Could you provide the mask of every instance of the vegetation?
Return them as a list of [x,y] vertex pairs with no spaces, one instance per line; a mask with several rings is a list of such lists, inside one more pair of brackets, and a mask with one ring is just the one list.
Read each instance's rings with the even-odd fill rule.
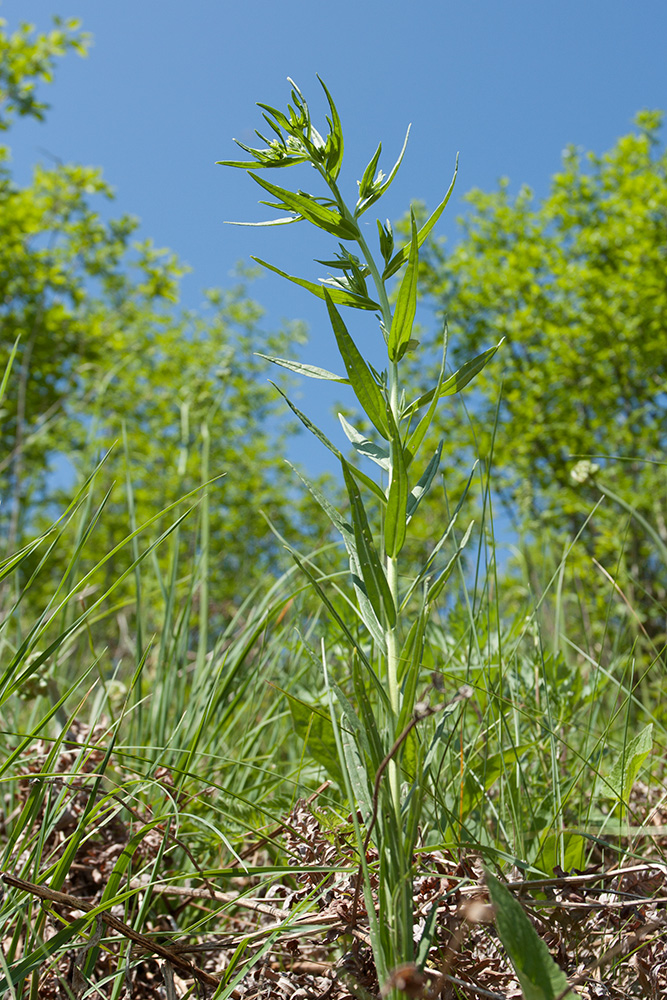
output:
[[[522,995],[553,1000],[604,987],[612,998],[664,992],[664,779],[663,644],[616,540],[623,534],[645,552],[654,611],[667,565],[656,506],[634,504],[621,487],[626,465],[610,458],[629,446],[612,415],[613,443],[598,425],[580,444],[606,500],[592,515],[569,485],[568,449],[559,478],[529,472],[537,404],[527,380],[525,440],[510,378],[499,407],[491,393],[522,351],[510,319],[491,334],[491,304],[479,309],[479,338],[463,331],[460,316],[496,277],[504,258],[480,260],[478,286],[431,240],[452,189],[428,219],[411,218],[405,243],[395,245],[391,225],[378,223],[378,254],[365,241],[357,219],[380,199],[401,163],[383,176],[378,147],[351,202],[342,193],[343,128],[327,88],[328,129],[318,133],[303,95],[294,85],[287,113],[261,104],[271,136],[241,162],[287,222],[307,219],[335,240],[324,282],[284,275],[320,298],[342,358],[340,375],[290,357],[285,333],[262,335],[259,310],[242,288],[209,294],[204,310],[184,314],[175,303],[180,265],[171,255],[132,245],[133,222],[104,223],[88,202],[104,182],[78,166],[37,171],[32,187],[19,190],[6,169],[3,187],[3,340],[4,556],[0,562],[1,878],[0,995],[12,997],[292,997],[450,997]],[[541,572],[532,538],[548,523],[563,549],[536,594],[521,561],[505,579],[495,559],[494,493],[521,519],[528,508],[511,473],[505,395],[516,412],[514,448],[535,491],[523,547]],[[50,36],[2,35],[1,115],[44,113],[34,86],[49,77],[55,57],[85,42],[74,24],[59,24]],[[273,465],[264,456],[285,441],[269,435],[265,421],[276,405],[311,431],[341,464],[340,488]],[[256,380],[268,360],[280,373],[337,381],[348,395],[342,452],[290,401],[288,380],[269,391]],[[447,294],[454,348],[441,328],[435,373],[421,386],[413,370],[432,363],[425,337],[417,344],[416,310],[423,288]],[[566,352],[527,359],[542,387],[569,386],[562,406],[575,400]],[[588,582],[586,557],[607,539],[618,560],[606,593]],[[373,326],[387,366],[381,371],[360,353],[350,329],[356,315]],[[631,458],[661,460],[648,387],[638,428],[655,428]],[[635,140],[638,162],[660,164],[651,118]],[[277,185],[273,178],[297,175],[309,165],[321,188],[313,195]],[[578,293],[575,280],[562,295],[543,278],[543,297],[566,316]],[[644,629],[641,647],[618,612],[620,595]],[[52,469],[59,455],[74,469],[70,495]],[[468,433],[451,415],[462,390],[471,414]],[[249,489],[256,493],[269,523],[247,516]],[[608,225],[603,201],[596,200],[598,233]],[[539,237],[558,241],[554,218]],[[517,238],[516,254],[534,244]]]
[[[598,621],[609,605],[609,632],[634,628],[648,654],[655,656],[666,641],[665,511],[666,377],[667,290],[664,282],[667,229],[667,154],[659,142],[660,113],[644,111],[636,117],[636,131],[619,139],[614,148],[602,156],[566,149],[561,171],[553,177],[549,195],[536,206],[532,191],[524,185],[513,198],[507,180],[492,194],[472,190],[459,241],[449,254],[441,244],[430,242],[421,258],[420,286],[448,316],[454,359],[481,349],[493,337],[504,336],[503,364],[484,370],[476,384],[475,418],[448,427],[444,456],[453,466],[463,453],[493,455],[494,488],[515,528],[524,537],[524,568],[538,594],[555,569],[570,540],[579,536],[578,546],[568,557],[567,611],[574,614],[583,603]],[[600,656],[600,637],[590,619],[580,639],[594,641],[589,651]],[[623,593],[610,601],[609,577],[615,578]]]

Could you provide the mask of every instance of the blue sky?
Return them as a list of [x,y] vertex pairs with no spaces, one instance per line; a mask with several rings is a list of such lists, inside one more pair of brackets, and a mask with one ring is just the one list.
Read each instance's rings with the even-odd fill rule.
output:
[[[95,38],[88,60],[71,55],[59,62],[55,84],[43,92],[52,105],[46,125],[19,123],[10,136],[18,179],[27,180],[30,165],[48,153],[63,160],[101,166],[117,193],[114,214],[133,213],[142,219],[141,235],[172,249],[194,269],[182,286],[185,303],[197,306],[203,288],[229,284],[235,263],[255,253],[293,273],[315,278],[321,272],[311,259],[332,249],[303,225],[257,230],[223,226],[223,220],[268,217],[257,203],[259,189],[241,172],[214,166],[216,160],[235,156],[232,137],[248,140],[262,123],[256,100],[282,107],[288,97],[287,75],[295,79],[316,110],[324,110],[315,74],[326,80],[343,120],[349,162],[341,177],[352,199],[363,168],[381,139],[385,153],[381,165],[390,166],[402,143],[407,124],[412,122],[411,140],[401,173],[380,211],[383,217],[399,218],[414,198],[435,206],[449,183],[457,151],[461,151],[458,190],[439,226],[439,233],[455,239],[461,196],[472,187],[493,188],[501,176],[509,177],[515,190],[525,181],[543,195],[568,143],[602,152],[631,127],[632,116],[641,108],[667,108],[667,6],[663,0],[642,0],[634,5],[620,0],[424,0],[411,2],[264,0],[236,3],[207,0],[3,0],[0,13],[12,28],[25,19],[46,30],[53,14],[78,17]],[[332,368],[337,363],[320,302],[269,274],[251,290],[268,311],[267,326],[286,318],[305,318],[312,337],[303,359]],[[306,406],[315,418],[332,429],[327,410],[339,392],[326,393],[318,382],[316,393],[304,387]],[[306,453],[313,472],[321,466],[318,450]]]

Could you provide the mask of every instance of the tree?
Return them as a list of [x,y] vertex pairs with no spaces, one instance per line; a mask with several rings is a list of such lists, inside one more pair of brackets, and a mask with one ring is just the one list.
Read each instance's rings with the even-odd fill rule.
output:
[[[495,484],[517,530],[543,544],[551,532],[561,556],[566,541],[585,528],[571,558],[585,602],[613,595],[617,619],[627,613],[626,597],[646,633],[659,644],[664,641],[667,568],[656,541],[667,542],[666,466],[667,412],[667,155],[659,144],[660,113],[644,111],[636,117],[636,131],[621,138],[607,154],[582,156],[574,147],[565,152],[561,171],[554,176],[549,195],[539,204],[525,185],[514,198],[505,179],[494,194],[473,191],[466,197],[471,209],[462,221],[462,239],[448,254],[441,244],[424,255],[420,279],[448,320],[455,361],[505,338],[497,363],[480,374],[472,420],[453,421],[447,429],[451,454],[459,454],[462,443],[487,458],[491,451]],[[618,581],[625,598],[611,590],[605,572]],[[632,510],[653,527],[652,538]],[[600,499],[589,525],[584,522]],[[494,428],[499,397],[497,434]]]
[[[6,551],[19,547],[35,525],[63,507],[72,490],[62,485],[64,465],[82,483],[106,453],[95,490],[112,491],[95,534],[95,545],[109,552],[130,530],[126,478],[131,484],[134,521],[139,524],[202,483],[202,449],[208,477],[225,476],[211,491],[209,531],[216,558],[208,592],[218,607],[236,603],[265,572],[274,570],[279,547],[259,513],[260,506],[283,528],[301,502],[276,456],[281,450],[269,420],[279,398],[264,376],[265,363],[254,357],[253,349],[287,356],[304,334],[298,323],[272,334],[261,330],[262,309],[247,296],[246,286],[208,292],[201,310],[184,310],[178,306],[179,279],[185,270],[174,254],[136,240],[137,220],[128,216],[105,222],[97,203],[113,196],[100,171],[78,165],[36,165],[31,185],[20,187],[11,178],[8,149],[0,153],[0,339],[5,363],[18,343],[1,419],[0,488],[6,501],[0,509],[0,530]],[[35,35],[27,26],[10,36],[0,24],[0,126],[7,130],[16,114],[42,118],[47,106],[38,100],[37,85],[51,79],[55,58],[71,49],[85,51],[86,39],[75,22],[58,22],[50,34]],[[118,559],[106,565],[107,574],[118,572]],[[322,519],[315,516],[310,530],[316,535]],[[56,461],[61,471],[56,484],[52,471]]]

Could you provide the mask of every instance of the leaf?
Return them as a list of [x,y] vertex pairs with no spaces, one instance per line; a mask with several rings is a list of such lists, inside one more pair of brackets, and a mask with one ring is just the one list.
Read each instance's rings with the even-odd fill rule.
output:
[[[496,346],[488,349],[469,361],[464,363],[457,371],[442,383],[437,398],[455,394],[460,391],[482,370],[495,354],[505,339],[503,337]],[[421,407],[431,402],[437,390],[432,389],[411,403],[402,413],[402,417],[408,418]]]
[[322,79],[318,76],[319,81],[326,95],[331,113],[331,120],[328,119],[331,130],[325,149],[326,157],[326,169],[334,180],[338,177],[342,163],[344,151],[344,144],[342,127],[336,107],[328,89]]
[[385,400],[366,363],[348,332],[343,321],[334,305],[329,292],[325,290],[325,298],[330,319],[339,349],[345,365],[349,381],[365,413],[382,436],[389,440]]
[[290,224],[294,222],[303,221],[298,215],[293,215],[271,220],[267,220],[259,222],[246,222],[230,220],[224,220],[225,224],[229,224],[238,226],[255,227],[263,227]]
[[341,457],[342,467],[351,507],[352,521],[355,535],[357,554],[367,595],[378,619],[382,621],[383,611],[391,629],[396,625],[396,610],[385,574],[374,544],[360,493],[347,462]]
[[322,493],[289,462],[287,462],[325,512],[342,537],[348,556],[358,604],[358,612],[363,622],[380,650],[384,651],[386,646],[384,633],[376,615],[368,599],[361,577],[361,571],[356,549],[356,543],[353,528],[333,506]]
[[356,239],[360,235],[356,225],[348,221],[339,213],[322,205],[309,195],[299,192],[293,192],[275,185],[249,170],[249,176],[271,194],[279,199],[284,207],[297,213],[318,227],[342,239]]
[[335,693],[341,708],[346,727],[341,729],[341,739],[348,773],[357,804],[361,806],[365,813],[363,822],[367,824],[372,813],[372,801],[368,771],[364,763],[363,753],[370,757],[371,753],[365,729],[355,712],[353,707],[341,689],[335,682],[331,681],[331,686]]
[[373,184],[372,190],[368,195],[361,203],[357,203],[355,214],[357,217],[362,214],[383,195],[393,181],[399,169],[406,150],[411,126],[408,127],[402,149],[396,162],[390,173],[385,181],[379,184]]
[[349,380],[345,378],[318,367],[300,363],[289,359],[283,359],[266,355],[260,352],[254,352],[256,356],[260,357],[279,366],[283,367],[289,370],[312,378],[331,381],[349,385]]
[[427,577],[430,568],[435,558],[448,538],[456,523],[460,511],[467,496],[478,463],[475,462],[471,471],[466,485],[447,527],[431,551],[426,561],[417,576],[413,579],[404,596],[401,605],[401,612],[406,607],[411,597],[415,590]]
[[468,541],[475,521],[471,521],[456,551],[441,574],[432,585],[428,588],[428,598],[429,602],[434,602],[440,594],[452,571],[461,553]]
[[643,762],[652,750],[653,745],[652,732],[653,726],[651,722],[632,739],[626,745],[606,778],[599,780],[598,793],[609,795],[609,787],[620,801],[627,802],[631,791]]
[[326,710],[303,701],[287,691],[280,689],[288,701],[295,733],[306,745],[314,760],[324,768],[329,777],[333,778],[342,790],[344,787],[344,781],[338,758],[335,739],[331,720]]
[[[320,429],[315,426],[305,414],[296,407],[278,385],[271,382],[284,399],[288,405],[306,428],[310,430],[315,436],[337,459],[343,460],[342,454]],[[386,496],[380,486],[359,469],[354,466],[349,467],[356,478],[371,491],[382,504],[386,504]]]
[[391,558],[395,558],[400,552],[405,541],[407,522],[407,507],[409,483],[403,447],[398,429],[394,421],[391,409],[387,406],[387,415],[390,426],[391,440],[391,479],[387,499],[387,505],[385,517],[385,547],[387,555]]
[[408,523],[416,511],[421,500],[427,493],[438,470],[443,446],[443,441],[441,441],[421,477],[411,491],[407,501],[407,509],[406,511]]
[[[303,155],[287,156],[277,159],[262,161],[261,159],[249,161],[237,161],[231,160],[215,161],[216,165],[220,165],[248,170],[255,169],[262,169],[286,167],[308,161],[307,156]],[[252,151],[250,147],[241,145],[241,143],[236,143],[247,151]],[[255,152],[266,152],[258,150]]]
[[[437,222],[448,202],[453,191],[458,171],[458,156],[457,154],[455,169],[450,185],[443,200],[417,234],[417,246],[421,246]],[[382,276],[383,280],[387,279],[397,272],[407,259],[411,251],[411,244],[405,244],[391,260],[385,269]]]
[[253,260],[262,266],[288,280],[306,289],[320,299],[325,300],[325,291],[337,305],[342,305],[374,311],[380,311],[380,305],[369,298],[365,298],[343,289],[330,288],[326,289],[318,283],[292,276],[263,260],[253,256]]
[[406,445],[409,461],[416,455],[426,433],[430,427],[437,408],[438,401],[444,378],[448,341],[448,330],[446,322],[443,334],[443,351],[441,364],[437,381],[432,399],[428,408],[421,418],[417,426],[410,435]]
[[358,184],[359,188],[359,198],[357,204],[357,210],[355,214],[359,214],[359,206],[370,193],[375,179],[377,167],[383,144],[379,143],[375,152],[365,170],[361,180]]
[[401,651],[399,662],[399,678],[402,684],[401,706],[399,715],[396,725],[396,738],[403,732],[413,715],[417,685],[419,681],[423,655],[424,636],[430,613],[430,606],[427,602],[423,602],[420,608],[418,617],[412,626]]
[[519,903],[505,886],[487,871],[486,879],[490,897],[496,914],[496,928],[518,977],[525,1000],[553,1000],[563,994],[564,1000],[576,1000],[575,994],[569,989],[566,975],[554,961],[545,942],[538,935]]
[[384,447],[376,444],[367,438],[350,424],[341,413],[338,413],[339,420],[346,435],[359,455],[369,458],[381,467],[388,472],[390,469],[389,450]]
[[404,355],[409,345],[416,311],[418,268],[418,255],[417,232],[414,215],[411,211],[412,237],[408,265],[400,286],[395,307],[388,339],[388,353],[391,361],[398,362]]

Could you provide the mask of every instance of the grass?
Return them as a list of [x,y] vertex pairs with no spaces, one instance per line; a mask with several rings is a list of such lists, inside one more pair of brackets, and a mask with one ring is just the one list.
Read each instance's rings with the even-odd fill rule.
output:
[[[345,721],[334,731],[318,657],[308,653],[325,632],[329,673],[351,698],[358,683],[337,627],[325,621],[294,568],[250,597],[202,653],[200,592],[206,551],[186,570],[164,573],[146,527],[127,541],[127,571],[143,601],[134,615],[114,603],[117,579],[82,612],[78,596],[95,574],[83,570],[104,514],[94,505],[94,477],[60,522],[5,562],[2,640],[2,871],[7,874],[0,916],[3,945],[3,996],[157,996],[155,982],[173,980],[172,995],[245,996],[258,970],[279,963],[299,981],[297,952],[312,956],[310,976],[345,956],[355,990],[376,990],[365,956],[368,942],[364,903],[358,901],[357,926],[349,923],[359,864],[350,805],[334,742],[346,738]],[[436,689],[447,706],[414,726],[403,765],[406,776],[420,744],[430,749],[426,763],[435,777],[422,801],[414,867],[416,927],[428,919],[428,877],[446,899],[461,898],[481,880],[476,857],[496,872],[536,886],[533,906],[540,912],[540,881],[595,868],[631,868],[641,862],[663,860],[663,830],[651,837],[651,824],[664,815],[663,757],[666,724],[659,705],[645,706],[632,646],[597,662],[567,640],[567,565],[539,611],[512,616],[502,607],[491,537],[481,529],[475,561],[460,569],[458,590],[446,616],[429,623],[419,686]],[[168,512],[157,536],[175,558],[179,532],[203,532],[201,510]],[[485,925],[475,925],[447,966],[450,987],[464,997],[471,946]],[[49,555],[77,539],[62,580],[44,585]],[[541,915],[537,927],[567,941],[571,974],[582,946]],[[425,968],[442,968],[442,927],[425,953]],[[382,861],[368,844],[366,863],[371,885],[382,877]],[[604,970],[609,986],[623,982],[628,967],[616,959]],[[630,933],[620,925],[599,936],[607,951]],[[545,635],[544,616],[561,621],[557,642]],[[107,650],[118,643],[121,621],[125,652],[114,662]],[[40,614],[30,598],[33,587],[44,602]]]

